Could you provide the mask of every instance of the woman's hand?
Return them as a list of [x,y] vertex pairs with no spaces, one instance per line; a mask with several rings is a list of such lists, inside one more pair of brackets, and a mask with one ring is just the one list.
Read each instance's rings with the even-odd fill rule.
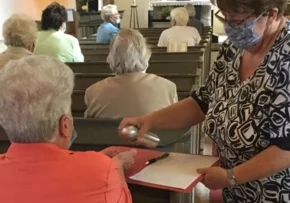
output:
[[[121,132],[124,127],[131,126],[129,125],[135,126],[139,128],[138,135],[136,136],[140,137],[144,136],[143,135],[151,130],[153,126],[153,119],[151,115],[146,115],[148,116],[140,117],[124,118],[120,124],[119,127],[119,132]],[[137,140],[137,145],[138,143],[138,138]]]
[[226,170],[220,167],[209,167],[211,168],[207,168],[197,169],[197,173],[204,175],[202,182],[207,188],[215,190],[224,188],[229,186]]

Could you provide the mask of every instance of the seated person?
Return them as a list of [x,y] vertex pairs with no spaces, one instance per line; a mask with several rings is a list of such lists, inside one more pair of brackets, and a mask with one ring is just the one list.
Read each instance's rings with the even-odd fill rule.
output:
[[117,27],[120,23],[120,16],[116,5],[109,4],[109,5],[103,7],[101,13],[101,18],[102,18],[104,22],[101,24],[99,28],[98,28],[96,41],[99,43],[110,43],[114,37],[119,31],[118,27]]
[[107,61],[109,64],[111,69],[117,76],[107,78],[91,86],[86,90],[85,97],[85,101],[87,108],[85,113],[85,117],[90,118],[103,117],[101,118],[112,117],[118,117],[142,115],[168,106],[178,101],[176,89],[176,85],[168,80],[153,74],[149,74],[145,73],[148,67],[148,63],[151,56],[151,52],[146,43],[146,41],[142,35],[138,31],[130,29],[125,29],[120,31],[118,35],[113,40],[110,47],[110,52]]
[[201,38],[196,28],[192,27],[188,27],[187,24],[189,19],[189,15],[186,9],[184,8],[179,7],[172,10],[170,14],[171,18],[171,23],[172,27],[163,31],[159,39],[158,46],[161,47],[166,47],[168,46],[170,42],[186,42],[188,46],[194,46],[200,43]]
[[35,55],[44,55],[51,56],[57,58],[63,62],[84,62],[84,57],[81,52],[79,41],[74,37],[65,33],[66,29],[67,13],[66,9],[58,3],[53,3],[47,7],[42,13],[41,26],[42,31],[38,33],[35,46],[35,52],[34,50]]
[[3,34],[4,42],[8,47],[0,56],[0,70],[6,65],[8,61],[18,59],[32,54],[34,47],[34,43],[36,38],[37,30],[37,25],[35,21],[30,17],[25,14],[14,14],[4,22],[3,27]]
[[71,69],[58,60],[47,56],[28,56],[8,63],[0,72],[0,101],[1,105],[0,118],[0,124],[4,129],[11,143],[7,153],[0,155],[0,180],[4,184],[0,184],[0,190],[1,202],[10,203],[82,203],[132,203],[131,196],[124,178],[123,168],[132,165],[136,151],[130,151],[122,152],[111,158],[115,152],[107,149],[102,152],[75,152],[67,150],[75,137],[73,121],[71,114],[71,96],[74,84],[74,75]]
[[204,31],[204,26],[202,22],[195,18],[196,12],[194,5],[190,4],[186,4],[185,7],[187,9],[189,16],[189,20],[187,24],[187,26],[193,27],[197,29],[200,35],[202,35]]

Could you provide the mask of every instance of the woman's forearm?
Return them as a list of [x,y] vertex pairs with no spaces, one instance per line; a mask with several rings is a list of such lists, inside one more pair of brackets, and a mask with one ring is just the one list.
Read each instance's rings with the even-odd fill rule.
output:
[[205,116],[203,112],[195,100],[191,98],[187,98],[177,103],[148,115],[152,118],[152,122],[153,128],[166,129],[177,129],[188,128],[192,126],[202,122],[205,118]]
[[290,151],[286,151],[281,149],[276,146],[271,146],[260,153],[250,160],[234,168],[234,171],[237,183],[240,184],[268,177],[286,168],[290,167]]

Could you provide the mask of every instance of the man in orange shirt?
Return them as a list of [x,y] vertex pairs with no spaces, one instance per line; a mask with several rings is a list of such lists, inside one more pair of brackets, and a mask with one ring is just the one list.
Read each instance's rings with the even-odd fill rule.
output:
[[73,129],[73,120],[70,113],[71,99],[74,82],[73,72],[65,65],[56,59],[43,56],[30,56],[8,63],[0,72],[0,124],[5,130],[12,143],[6,154],[0,155],[0,202],[9,203],[132,203],[131,196],[125,181],[123,169],[132,165],[135,151],[121,152],[112,158],[108,157],[114,152],[106,150],[102,152],[75,152],[67,150],[72,139]]

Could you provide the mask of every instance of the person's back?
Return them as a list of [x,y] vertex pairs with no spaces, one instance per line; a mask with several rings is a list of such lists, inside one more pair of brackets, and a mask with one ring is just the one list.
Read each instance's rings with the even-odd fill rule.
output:
[[25,14],[15,13],[6,20],[3,25],[3,34],[4,42],[0,42],[0,47],[5,48],[0,55],[0,69],[2,69],[8,62],[12,60],[16,60],[27,56],[32,55],[32,53],[37,32],[37,25],[33,18]]
[[11,144],[5,154],[0,155],[0,192],[1,202],[10,203],[78,203],[82,202],[91,203],[132,203],[131,198],[124,175],[124,168],[129,168],[133,163],[133,158],[137,151],[119,152],[113,149],[105,149],[101,153],[91,152],[73,152],[68,150],[77,136],[74,126],[74,120],[71,114],[71,97],[74,85],[74,74],[70,68],[56,58],[45,56],[29,56],[10,61],[0,72],[0,102],[2,106],[0,113],[0,131],[8,137]]
[[119,30],[117,27],[118,24],[119,26],[120,20],[120,16],[116,5],[115,5],[110,4],[103,7],[101,13],[101,17],[104,22],[101,24],[97,31],[97,36],[96,41],[99,43],[110,43],[117,34],[118,34]]
[[119,32],[119,29],[112,24],[113,23],[107,22],[105,22],[99,26],[97,33],[97,37],[96,41],[99,43],[110,43],[115,35]]
[[63,62],[84,62],[84,57],[81,50],[78,40],[74,37],[65,33],[66,29],[67,16],[67,12],[65,8],[61,5],[55,2],[51,4],[47,7],[45,9],[42,13],[41,24],[41,32],[39,32],[36,40],[34,52],[35,55],[44,55],[53,57],[57,58]]
[[93,118],[100,117],[119,117],[143,115],[168,106],[178,101],[175,84],[168,80],[152,74],[140,73],[128,73],[130,74],[119,75],[108,78],[93,85],[87,89],[85,99],[87,109],[85,113],[85,117]]
[[187,26],[196,28],[198,31],[201,36],[204,31],[204,27],[203,23],[194,17],[192,16],[190,16],[189,19]]
[[196,28],[192,27],[184,26],[174,26],[170,28],[163,31],[161,34],[158,44],[159,47],[167,47],[170,42],[186,42],[188,46],[194,46],[198,45],[201,39],[201,38]]
[[37,36],[34,53],[36,55],[45,55],[57,58],[61,60],[63,62],[83,62],[84,58],[82,54],[80,49],[78,40],[74,37],[70,35],[64,33],[61,31],[50,30],[46,31],[40,31]]
[[117,166],[114,160],[106,156],[102,153],[92,152],[74,152],[62,149],[53,144],[46,143],[38,144],[12,144],[7,153],[0,156],[0,179],[3,184],[0,184],[0,190],[1,202],[10,203],[14,203],[18,202],[25,203],[79,203],[83,202],[88,203],[104,203],[131,202],[130,194],[126,184],[122,186],[120,178],[117,171]]

